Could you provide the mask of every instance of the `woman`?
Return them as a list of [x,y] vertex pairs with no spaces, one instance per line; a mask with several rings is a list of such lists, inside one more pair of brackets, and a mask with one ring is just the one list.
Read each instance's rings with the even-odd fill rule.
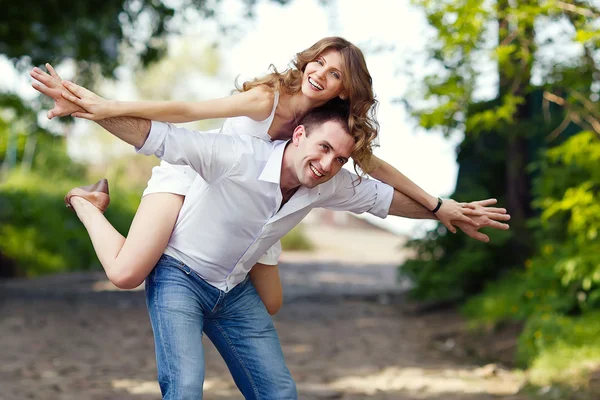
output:
[[[97,120],[122,116],[143,118],[177,123],[209,118],[228,118],[221,129],[226,133],[252,134],[266,140],[277,139],[289,139],[298,120],[310,110],[332,101],[346,104],[350,111],[349,122],[350,129],[360,131],[364,140],[369,143],[377,136],[377,123],[374,117],[376,102],[372,89],[372,82],[362,52],[350,42],[338,37],[323,38],[309,48],[297,54],[292,67],[280,73],[275,70],[266,76],[244,83],[236,94],[220,99],[193,103],[177,102],[128,102],[108,101],[70,82],[63,83],[71,93],[66,93],[60,87],[60,78],[48,64],[51,76],[37,69],[32,72],[33,77],[46,85],[33,85],[37,90],[54,98],[58,105],[48,113],[49,118],[70,114],[75,117]],[[138,286],[152,269],[165,249],[183,203],[185,194],[193,179],[201,179],[188,167],[174,166],[164,163],[156,167],[143,197],[127,238],[120,235],[101,214],[109,198],[94,188],[90,196],[78,188],[68,194],[66,200],[75,210],[88,231],[96,251],[109,279],[120,288],[132,288]],[[390,165],[371,155],[371,146],[363,146],[366,151],[352,156],[357,167],[386,183],[433,211],[450,231],[455,232],[452,222],[463,221],[477,225],[467,215],[478,215],[475,210],[451,200],[444,202],[428,194]],[[277,312],[281,305],[281,289],[277,267],[258,264],[249,272],[253,282],[270,314]],[[64,98],[73,104],[64,104]],[[103,198],[101,203],[94,201]]]

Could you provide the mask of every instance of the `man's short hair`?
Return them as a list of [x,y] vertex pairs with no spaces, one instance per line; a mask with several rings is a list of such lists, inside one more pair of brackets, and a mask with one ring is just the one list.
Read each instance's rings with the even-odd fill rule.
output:
[[336,122],[343,128],[346,133],[350,133],[348,123],[349,109],[346,104],[329,102],[322,106],[314,109],[309,112],[298,121],[298,124],[304,126],[308,137],[311,131],[326,122]]

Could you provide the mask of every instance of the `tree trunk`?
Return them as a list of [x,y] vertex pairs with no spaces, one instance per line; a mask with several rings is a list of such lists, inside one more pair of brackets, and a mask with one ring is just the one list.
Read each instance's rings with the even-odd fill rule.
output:
[[506,176],[506,207],[511,215],[511,228],[516,236],[512,245],[514,253],[520,255],[519,259],[525,260],[529,255],[531,247],[531,236],[526,227],[526,221],[531,215],[531,183],[530,178],[526,172],[526,167],[529,162],[528,145],[526,133],[519,129],[520,122],[531,118],[530,99],[527,93],[530,83],[532,63],[534,51],[534,30],[532,25],[527,25],[523,22],[518,25],[508,19],[511,12],[508,0],[498,0],[499,32],[499,43],[509,40],[519,45],[519,51],[513,53],[509,62],[514,66],[514,74],[506,73],[512,69],[499,67],[500,97],[509,94],[523,98],[525,102],[517,107],[512,123],[505,132],[506,142],[505,172]]

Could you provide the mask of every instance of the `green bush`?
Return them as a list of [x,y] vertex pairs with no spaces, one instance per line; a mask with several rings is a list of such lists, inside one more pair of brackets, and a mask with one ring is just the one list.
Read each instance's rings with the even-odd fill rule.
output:
[[[15,170],[0,187],[0,254],[16,266],[18,275],[27,276],[86,269],[101,269],[86,230],[73,212],[65,207],[64,200],[65,193],[74,186],[81,185],[81,181],[69,180],[52,180],[35,173]],[[119,232],[126,233],[133,217],[137,204],[114,201],[106,212],[107,217]]]
[[550,313],[539,314],[529,319],[519,339],[519,345],[518,358],[522,365],[529,365],[529,380],[536,385],[546,385],[554,383],[566,384],[572,386],[584,384],[587,380],[589,372],[600,368],[600,343],[598,339],[600,335],[600,312],[595,312],[579,317],[571,317]]
[[551,383],[578,384],[586,381],[588,372],[600,366],[600,278],[600,253],[598,249],[598,234],[600,226],[600,142],[591,132],[582,132],[572,137],[559,146],[548,150],[537,166],[538,175],[534,185],[536,198],[534,203],[540,210],[540,218],[529,223],[536,231],[536,251],[533,257],[525,262],[525,269],[506,274],[502,279],[488,285],[483,293],[469,300],[462,309],[475,325],[493,325],[509,320],[525,321],[525,327],[519,339],[518,358],[522,366],[528,366],[531,383],[544,386]]
[[282,248],[285,250],[289,250],[296,251],[302,250],[306,251],[315,249],[313,243],[307,238],[301,225],[297,225],[281,239]]

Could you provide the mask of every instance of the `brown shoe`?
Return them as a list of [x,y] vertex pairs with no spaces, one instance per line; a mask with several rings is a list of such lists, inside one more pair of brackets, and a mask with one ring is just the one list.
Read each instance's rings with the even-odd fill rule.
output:
[[95,206],[102,212],[104,212],[110,203],[109,188],[107,179],[103,179],[92,185],[77,187],[68,192],[65,197],[65,203],[67,207],[72,208],[70,198],[75,196],[83,198]]

